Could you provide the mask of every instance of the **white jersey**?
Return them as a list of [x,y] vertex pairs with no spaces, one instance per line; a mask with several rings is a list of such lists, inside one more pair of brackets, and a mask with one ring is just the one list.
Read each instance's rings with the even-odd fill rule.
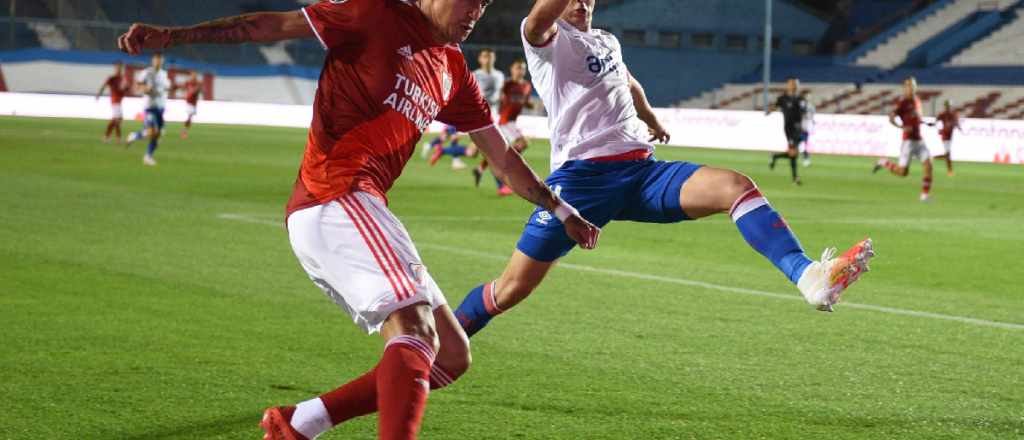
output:
[[551,41],[542,46],[535,46],[525,39],[525,19],[520,30],[533,83],[548,112],[548,126],[552,130],[550,170],[555,171],[566,161],[616,155],[639,149],[654,150],[654,145],[647,141],[650,137],[643,122],[637,116],[629,86],[629,75],[622,60],[620,43],[612,34],[601,30],[579,31],[563,20],[559,18],[556,22],[557,30]]
[[137,82],[146,87],[151,87],[152,91],[148,93],[143,93],[144,103],[144,107],[148,109],[155,108],[164,108],[168,97],[168,93],[171,85],[166,70],[162,69],[157,71],[151,67],[138,73],[136,77]]
[[505,80],[504,74],[495,68],[489,73],[481,68],[472,72],[479,86],[482,95],[491,107],[495,107],[498,105],[501,97],[501,90]]
[[814,105],[809,102],[805,101],[806,105],[804,116],[802,123],[802,129],[805,133],[809,133],[813,131],[814,125],[814,119],[816,111]]

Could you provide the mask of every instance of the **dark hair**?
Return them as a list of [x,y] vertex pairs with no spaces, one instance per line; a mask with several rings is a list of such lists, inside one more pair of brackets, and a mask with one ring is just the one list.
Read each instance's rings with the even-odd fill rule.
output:
[[913,76],[909,76],[905,78],[904,77],[903,82],[906,82],[911,80],[915,80],[916,82],[916,78]]
[[123,65],[123,62],[119,60],[117,61],[115,61],[114,65],[117,66]]
[[524,59],[518,58],[514,60],[513,60],[511,64],[513,65],[517,64],[521,64],[526,65],[526,61]]
[[489,47],[485,47],[480,50],[478,55],[487,52],[488,52],[492,54],[496,53],[494,49]]

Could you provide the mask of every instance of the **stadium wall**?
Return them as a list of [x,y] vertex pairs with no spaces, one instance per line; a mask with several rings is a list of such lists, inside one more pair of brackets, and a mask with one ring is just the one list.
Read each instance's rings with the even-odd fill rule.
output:
[[[62,51],[46,49],[27,49],[21,50],[0,52],[0,64],[9,92],[72,94],[94,95],[113,72],[114,61],[121,61],[127,65],[146,67],[150,63],[147,57],[136,58],[115,52],[96,52]],[[168,56],[167,63],[170,67],[214,73],[213,88],[218,101],[228,101],[312,105],[320,69],[297,65],[275,66],[229,66],[195,62]]]
[[[782,129],[782,115],[776,112],[766,117],[762,112],[659,108],[654,111],[670,133],[675,133],[669,145],[743,150],[780,151],[785,150],[786,142]],[[817,154],[835,154],[869,156],[898,156],[903,131],[889,124],[887,116],[817,114],[815,128],[810,137],[809,152]],[[954,135],[953,160],[1024,164],[1024,120],[963,119],[961,123],[963,131]],[[308,128],[312,118],[312,106],[207,101],[200,103],[194,122]],[[0,93],[0,115],[110,119],[110,102],[79,95]],[[528,137],[551,138],[545,117],[521,116],[518,121],[519,130]],[[168,121],[183,121],[187,116],[184,100],[170,100],[165,110]],[[138,98],[124,98],[123,109],[127,119],[142,120],[142,101]],[[925,141],[934,155],[943,151],[936,129],[924,128]],[[435,121],[430,127],[430,132],[440,132],[444,127]]]

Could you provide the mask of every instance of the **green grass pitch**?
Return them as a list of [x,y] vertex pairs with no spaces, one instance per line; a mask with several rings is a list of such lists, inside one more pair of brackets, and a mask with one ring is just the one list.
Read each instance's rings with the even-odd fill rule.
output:
[[[657,156],[735,169],[751,176],[790,224],[813,259],[833,245],[841,252],[866,235],[876,240],[872,270],[848,291],[833,315],[815,311],[771,264],[746,245],[726,215],[678,225],[610,224],[595,251],[573,251],[531,298],[473,338],[474,366],[458,383],[431,394],[420,437],[424,439],[1002,439],[1024,437],[1024,166],[956,163],[957,177],[947,178],[939,161],[931,205],[919,203],[920,166],[905,179],[870,171],[873,158],[813,155],[813,167],[800,169],[803,187],[790,186],[787,166],[770,172],[767,153],[663,147]],[[128,149],[99,141],[105,121],[0,117],[0,439],[257,439],[263,408],[306,400],[359,376],[377,363],[383,346],[377,336],[364,336],[348,317],[310,282],[292,254],[282,222],[306,138],[306,129],[196,125],[189,140],[176,137],[181,124],[171,124],[152,168],[141,165],[144,141]],[[391,208],[404,222],[431,272],[454,307],[472,287],[498,277],[532,207],[524,200],[498,197],[490,180],[474,189],[468,170],[453,171],[448,158],[431,168],[416,154],[390,194]],[[322,439],[375,439],[376,417],[362,417],[328,432]],[[538,140],[524,155],[540,174],[547,175],[548,143]]]

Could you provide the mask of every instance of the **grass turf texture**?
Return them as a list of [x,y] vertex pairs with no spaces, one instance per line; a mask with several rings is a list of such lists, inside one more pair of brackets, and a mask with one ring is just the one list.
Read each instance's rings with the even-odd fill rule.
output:
[[[469,373],[450,388],[432,393],[420,436],[425,439],[607,439],[864,438],[1005,439],[1024,435],[1021,347],[1024,340],[1024,296],[1020,293],[1024,176],[1020,166],[956,163],[957,178],[946,178],[938,162],[933,204],[919,204],[920,166],[906,179],[870,172],[873,158],[813,156],[813,167],[800,169],[803,187],[791,187],[787,166],[768,171],[768,153],[663,147],[660,159],[696,161],[750,174],[792,227],[813,259],[828,245],[844,250],[865,235],[876,239],[874,269],[848,291],[834,314],[817,313],[770,263],[748,247],[725,215],[675,226],[614,223],[605,229],[597,251],[570,253],[565,264],[709,283],[703,286],[562,266],[529,299],[473,339],[475,362]],[[128,149],[100,142],[104,121],[0,117],[0,397],[0,439],[256,439],[263,408],[305,400],[363,374],[379,360],[380,338],[365,336],[308,279],[293,255],[281,224],[306,139],[306,130],[196,125],[187,141],[176,136],[179,125],[170,124],[153,168],[141,165],[144,141]],[[417,153],[390,194],[392,210],[403,219],[426,264],[454,307],[471,288],[499,275],[532,207],[521,199],[497,197],[490,178],[477,190],[468,171],[452,171],[447,158],[431,169]],[[375,438],[376,417],[363,417],[329,431],[322,439]],[[851,303],[1016,324],[1005,327],[853,307]],[[535,169],[546,175],[548,144],[539,140],[524,154]],[[784,294],[795,300],[722,290],[714,285]],[[250,222],[221,218],[218,214],[239,214]]]

